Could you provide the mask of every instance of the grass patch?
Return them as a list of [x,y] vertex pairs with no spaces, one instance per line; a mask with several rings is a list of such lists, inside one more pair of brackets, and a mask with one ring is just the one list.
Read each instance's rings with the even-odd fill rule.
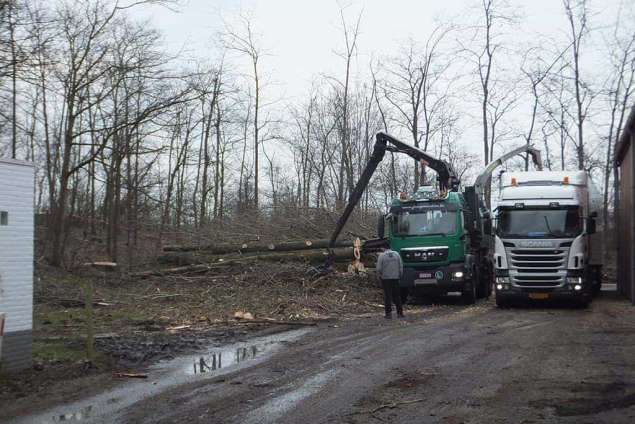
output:
[[[34,319],[34,323],[35,329],[42,331],[46,334],[58,334],[70,331],[77,331],[84,335],[87,325],[86,321],[87,315],[85,308],[61,308],[57,305],[35,304]],[[152,311],[144,310],[143,307],[132,307],[127,305],[123,307],[119,306],[105,307],[94,307],[93,312],[95,329],[99,331],[111,331],[141,324],[153,319]]]
[[40,341],[35,340],[33,344],[33,357],[35,361],[52,362],[73,362],[85,359],[86,355],[83,348],[72,347],[67,345],[64,341],[48,341],[46,340]]

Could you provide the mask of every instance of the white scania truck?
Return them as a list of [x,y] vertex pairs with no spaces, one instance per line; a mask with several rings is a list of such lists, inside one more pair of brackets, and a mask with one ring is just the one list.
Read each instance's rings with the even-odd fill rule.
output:
[[534,172],[508,172],[503,174],[500,194],[496,210],[497,220],[494,257],[496,280],[495,288],[497,306],[506,308],[514,299],[569,299],[581,306],[586,306],[601,288],[602,233],[597,225],[602,208],[600,194],[596,189],[587,173],[581,171],[567,172],[538,171]]

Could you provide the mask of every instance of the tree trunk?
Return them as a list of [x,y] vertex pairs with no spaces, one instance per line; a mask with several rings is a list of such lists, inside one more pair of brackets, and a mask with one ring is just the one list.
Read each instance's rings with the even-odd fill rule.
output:
[[[329,239],[319,239],[315,240],[295,241],[265,244],[261,243],[225,244],[213,244],[194,246],[165,246],[162,251],[169,252],[181,252],[204,251],[213,254],[246,253],[276,251],[293,251],[300,250],[323,249],[329,247]],[[334,247],[353,247],[353,242],[348,240],[338,240]]]
[[259,203],[259,111],[260,93],[259,78],[257,66],[257,58],[254,58],[253,62],[253,66],[255,85],[255,94],[254,117],[253,125],[254,129],[254,204],[255,212],[258,213]]

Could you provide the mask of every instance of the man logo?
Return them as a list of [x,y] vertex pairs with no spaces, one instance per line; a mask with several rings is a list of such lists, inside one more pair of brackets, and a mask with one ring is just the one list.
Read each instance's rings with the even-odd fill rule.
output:
[[444,276],[444,273],[442,271],[439,271],[435,272],[435,278],[438,280],[442,280]]

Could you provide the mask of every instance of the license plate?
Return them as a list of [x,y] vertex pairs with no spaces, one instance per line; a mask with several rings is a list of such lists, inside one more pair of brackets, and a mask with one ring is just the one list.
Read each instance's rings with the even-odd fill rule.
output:
[[549,293],[529,293],[529,298],[532,299],[540,300],[549,299]]
[[432,285],[437,284],[437,280],[435,279],[415,279],[414,282],[415,285]]
[[422,279],[432,279],[432,273],[419,273],[419,278]]

